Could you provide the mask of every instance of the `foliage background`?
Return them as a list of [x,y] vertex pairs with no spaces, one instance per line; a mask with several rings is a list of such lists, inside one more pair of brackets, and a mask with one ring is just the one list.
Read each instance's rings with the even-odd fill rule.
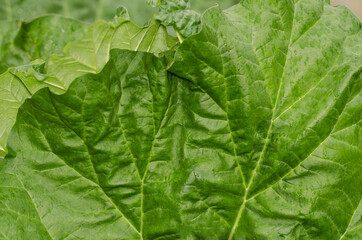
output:
[[[120,0],[120,4],[124,6],[128,9],[130,16],[132,20],[133,21],[140,25],[142,25],[150,18],[152,14],[157,12],[157,9],[153,8],[145,3],[145,0]],[[208,8],[213,6],[217,4],[223,9],[224,9],[233,5],[239,2],[239,0],[195,0],[191,1],[191,9],[196,11],[200,13],[202,13]]]

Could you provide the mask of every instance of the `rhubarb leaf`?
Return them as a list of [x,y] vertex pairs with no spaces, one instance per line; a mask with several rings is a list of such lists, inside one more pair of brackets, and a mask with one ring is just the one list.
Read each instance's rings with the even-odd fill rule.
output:
[[115,22],[108,23],[104,21],[98,21],[87,29],[85,37],[68,45],[64,50],[64,56],[53,56],[49,61],[47,65],[47,72],[49,76],[57,78],[68,86],[71,81],[85,73],[96,73],[100,72],[109,59],[110,54],[110,50],[116,48],[147,52],[158,54],[173,48],[177,43],[177,39],[169,35],[165,27],[158,21],[152,18],[147,27],[140,28],[132,22],[124,18],[117,18]]
[[[88,74],[76,80],[64,95],[57,95],[44,88],[36,93],[31,100],[26,101],[18,115],[18,126],[25,126],[24,133],[33,135],[33,139],[25,138],[14,129],[10,142],[15,141],[9,147],[9,152],[0,173],[0,212],[0,230],[7,238],[16,239],[22,238],[51,239],[79,238],[86,239],[139,239],[142,234],[149,235],[153,232],[174,231],[178,215],[173,216],[171,211],[177,206],[165,205],[170,212],[153,210],[153,204],[145,194],[150,191],[160,191],[153,185],[148,185],[146,181],[155,181],[157,177],[151,175],[145,180],[146,172],[162,165],[162,162],[148,165],[147,159],[152,159],[153,151],[159,148],[161,143],[154,143],[155,136],[160,129],[167,110],[171,92],[169,77],[164,59],[145,53],[140,53],[117,50],[112,53],[113,57],[100,74],[94,75]],[[162,201],[167,205],[169,199],[162,200],[162,195],[156,195],[154,201]],[[152,228],[145,222],[153,222],[160,224],[160,228]],[[23,171],[30,171],[26,178],[16,176]],[[18,196],[21,202],[13,201],[10,196]],[[37,187],[29,186],[30,178]],[[21,142],[27,145],[20,151]],[[164,175],[159,175],[159,181],[163,180]],[[160,188],[168,182],[160,182]],[[163,171],[168,170],[165,164]],[[21,208],[13,209],[16,205]],[[26,158],[20,160],[21,155]],[[10,220],[14,224],[7,224]]]
[[107,64],[97,74],[86,74],[74,80],[65,94],[57,95],[43,88],[22,105],[8,142],[9,152],[0,168],[0,235],[8,239],[251,239],[361,239],[362,191],[361,165],[362,63],[362,42],[361,23],[347,8],[329,6],[324,0],[260,0],[245,1],[225,11],[213,7],[204,14],[202,32],[188,38],[179,46],[171,63],[164,57],[157,57],[150,53],[112,50]]
[[[62,93],[67,89],[74,79],[88,73],[96,73],[100,72],[110,57],[110,49],[117,48],[135,50],[160,54],[175,47],[178,43],[177,39],[169,35],[166,29],[159,21],[152,19],[148,26],[140,28],[130,21],[126,19],[117,17],[114,22],[107,23],[101,20],[96,22],[86,29],[86,32],[84,37],[67,45],[64,50],[62,55],[53,55],[46,63],[44,68],[41,73],[30,67],[29,72],[22,73],[21,68],[17,67],[16,75],[13,68],[0,76],[0,82],[1,86],[0,91],[0,110],[0,119],[3,123],[0,127],[0,159],[4,157],[6,153],[6,143],[8,135],[15,121],[17,110],[24,101],[42,87],[49,87],[54,93]],[[50,51],[58,51],[55,45],[56,40],[50,40],[59,37],[58,42],[64,42],[60,36],[60,39],[57,32],[62,30],[54,27],[54,31],[47,31],[46,35],[39,35],[40,39],[38,46],[33,40],[39,37],[32,31],[28,35],[33,36],[27,41],[23,40],[22,47],[37,57],[48,57],[45,50],[54,45],[54,49]],[[32,23],[31,28],[38,26],[35,19]],[[43,42],[42,37],[50,39]],[[28,92],[30,82],[32,89]],[[72,25],[68,24],[69,29],[72,29]],[[32,64],[28,66],[34,66],[38,64]],[[38,28],[38,32],[42,28]]]
[[[338,239],[349,231],[360,232],[361,216],[360,204],[362,193],[360,187],[362,183],[361,173],[361,120],[362,106],[361,97],[362,41],[361,22],[345,7],[332,7],[322,1],[301,0],[297,1],[245,1],[222,13],[216,7],[204,14],[202,33],[186,39],[178,49],[171,72],[182,78],[195,83],[208,97],[214,106],[224,113],[230,138],[216,141],[216,136],[220,136],[220,131],[213,131],[210,117],[202,117],[205,137],[198,136],[196,148],[208,150],[214,155],[198,154],[211,167],[219,166],[226,158],[217,155],[217,147],[223,146],[229,156],[235,163],[232,168],[240,179],[227,183],[233,186],[240,183],[239,193],[228,195],[209,191],[198,183],[209,184],[209,189],[215,189],[218,184],[208,171],[196,176],[193,192],[204,191],[201,197],[227,224],[220,230],[217,238],[242,239]],[[205,211],[190,211],[190,219],[194,216],[198,221],[188,222],[194,232],[199,232],[212,213]],[[238,203],[226,210],[224,204],[231,200]],[[207,238],[208,233],[204,232],[200,238]],[[350,227],[351,220],[357,227]]]

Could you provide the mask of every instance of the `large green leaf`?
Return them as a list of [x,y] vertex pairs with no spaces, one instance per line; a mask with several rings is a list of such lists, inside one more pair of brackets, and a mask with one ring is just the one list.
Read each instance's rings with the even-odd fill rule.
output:
[[93,21],[97,19],[103,19],[108,20],[112,19],[116,12],[116,8],[119,7],[119,0],[0,0],[0,20],[18,20],[16,19],[28,20],[45,14],[54,13],[76,18],[86,21]]
[[[86,29],[85,36],[81,39],[68,44],[65,48],[62,55],[53,55],[46,63],[46,68],[39,73],[32,68],[33,64],[30,65],[24,73],[18,68],[9,69],[5,74],[0,75],[0,119],[3,123],[0,127],[0,160],[6,153],[6,142],[10,131],[15,121],[17,110],[23,102],[40,88],[51,86],[52,91],[58,93],[65,91],[74,79],[87,73],[98,73],[104,66],[109,59],[110,49],[117,48],[135,50],[159,54],[172,48],[178,43],[177,39],[169,35],[165,27],[161,25],[159,21],[152,19],[148,26],[140,28],[130,21],[124,18],[119,17],[113,22],[108,23],[101,20],[96,22]],[[47,58],[48,52],[59,53],[59,42],[63,43],[71,37],[73,33],[68,33],[70,37],[61,37],[57,35],[64,29],[52,28],[44,34],[35,35],[36,32],[41,32],[42,27],[36,26],[46,26],[47,21],[38,23],[35,19],[26,29],[33,28],[36,30],[23,31],[25,36],[32,35],[29,37],[19,37],[19,42],[22,38],[21,47],[36,57],[42,57]],[[29,82],[34,90],[27,91]],[[66,28],[73,29],[72,24],[68,24]],[[40,37],[40,41],[36,40]]]
[[[217,236],[232,239],[338,239],[354,234],[361,237],[361,159],[361,116],[362,110],[361,93],[362,41],[361,22],[344,7],[333,8],[322,1],[309,0],[291,1],[246,1],[222,13],[217,9],[208,10],[203,19],[203,32],[186,40],[179,48],[171,71],[180,77],[192,81],[208,96],[208,100],[224,114],[227,124],[225,128],[229,131],[230,139],[222,138],[216,141],[212,138],[212,117],[202,117],[203,126],[207,126],[205,138],[198,136],[196,147],[202,149],[223,146],[229,155],[227,159],[233,159],[235,163],[232,168],[238,176],[239,180],[229,181],[230,185],[241,184],[238,194],[227,196],[215,193],[210,197],[210,187],[204,189],[194,182],[194,191],[204,191],[204,199],[227,222]],[[199,157],[212,166],[220,165],[227,157],[214,155]],[[198,212],[195,216],[199,221],[193,223],[191,228],[201,229],[210,215],[206,212]],[[216,187],[215,178],[207,179],[209,173],[196,177]],[[229,206],[233,211],[225,210],[223,204],[232,199],[239,204]],[[208,145],[213,139],[216,145]],[[213,159],[214,165],[207,159]]]
[[[172,216],[172,212],[163,214],[161,208],[158,216],[145,211],[152,209],[152,202],[142,203],[140,192],[158,190],[152,186],[144,188],[142,179],[149,167],[146,160],[151,157],[151,150],[159,147],[153,142],[154,136],[161,127],[170,99],[171,90],[165,61],[147,53],[125,52],[118,51],[113,52],[113,58],[99,75],[85,75],[73,83],[66,94],[59,96],[52,93],[47,89],[40,90],[31,100],[26,102],[18,117],[20,125],[27,126],[25,131],[32,134],[37,140],[29,140],[25,145],[34,146],[34,161],[39,161],[38,170],[31,170],[33,164],[38,164],[27,158],[23,161],[16,157],[22,155],[18,150],[19,143],[26,139],[14,135],[10,138],[20,142],[9,146],[9,155],[1,172],[0,211],[0,227],[2,234],[11,239],[52,239],[78,238],[85,239],[140,239],[140,232],[159,231],[169,230],[173,232],[178,215]],[[21,171],[20,167],[27,163],[34,182],[44,181],[49,182],[34,188],[26,184],[31,179],[18,178],[11,170]],[[17,199],[21,199],[21,210],[12,210],[12,198],[7,194],[15,194]],[[151,228],[147,223],[142,231],[141,221],[154,221],[159,223],[161,228]],[[7,224],[14,219],[19,218],[18,212],[21,216],[17,224]],[[167,202],[160,194],[155,200]],[[51,225],[58,226],[50,231]],[[24,147],[24,153],[31,149]],[[32,218],[30,225],[26,222]],[[165,206],[172,210],[173,206]],[[52,201],[58,199],[58,204]],[[22,231],[22,225],[27,231]],[[46,162],[41,162],[46,157]]]
[[64,50],[64,56],[53,56],[47,64],[47,72],[50,77],[56,77],[67,86],[76,78],[86,73],[98,73],[104,66],[109,59],[110,49],[116,48],[155,53],[160,54],[174,47],[178,43],[177,39],[169,35],[166,29],[159,21],[152,19],[146,27],[140,28],[132,22],[124,18],[117,18],[116,22],[108,23],[104,21],[98,21],[88,28],[86,35],[83,39],[76,41],[68,45]]
[[65,17],[53,15],[42,16],[29,22],[11,21],[0,21],[0,73],[2,73],[10,67],[14,67],[29,63],[31,60],[39,58],[47,60],[52,54],[61,54],[63,49],[66,44],[82,37],[84,32],[84,28],[88,25],[77,20]]
[[64,95],[57,95],[43,88],[22,106],[9,139],[9,153],[0,169],[0,237],[11,239],[335,239],[361,239],[361,171],[362,55],[361,23],[345,8],[332,8],[321,0],[300,0],[294,3],[288,0],[246,1],[224,12],[215,7],[204,14],[202,32],[187,39],[178,48],[172,67],[166,72],[167,60],[148,54],[113,49],[110,60],[100,73],[86,75],[75,80]]

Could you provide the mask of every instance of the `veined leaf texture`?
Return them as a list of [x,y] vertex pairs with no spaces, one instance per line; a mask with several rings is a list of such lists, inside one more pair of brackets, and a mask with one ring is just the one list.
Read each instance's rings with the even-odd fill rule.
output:
[[[38,91],[20,107],[15,124],[8,141],[9,152],[0,166],[0,238],[9,239],[253,239],[356,239],[362,238],[361,169],[362,152],[361,129],[362,97],[361,93],[362,45],[361,22],[345,7],[332,7],[323,0],[246,0],[224,11],[215,6],[203,14],[201,32],[186,38],[173,53],[173,44],[168,44],[156,55],[143,49],[126,48],[110,50],[109,44],[92,59],[80,51],[78,61],[83,63],[83,59],[103,63],[91,73],[75,75],[65,93],[61,95],[45,88]],[[75,52],[71,47],[84,44],[97,30],[91,27],[84,40],[78,40],[67,47],[69,56]],[[89,64],[80,64],[69,69],[71,74]]]

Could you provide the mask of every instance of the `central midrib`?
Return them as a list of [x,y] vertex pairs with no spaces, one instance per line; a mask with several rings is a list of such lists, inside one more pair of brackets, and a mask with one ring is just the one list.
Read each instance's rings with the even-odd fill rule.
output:
[[[140,214],[141,212],[140,221],[140,236],[141,240],[143,240],[143,230],[144,220],[143,222],[144,213],[143,209],[144,203],[144,192],[143,194],[144,188],[144,183],[149,167],[149,163],[151,159],[152,155],[152,152],[154,148],[154,144],[156,139],[156,137],[160,130],[162,125],[163,120],[169,108],[169,102],[167,105],[167,109],[164,110],[163,115],[161,119],[160,124],[158,128],[156,127],[154,107],[154,95],[152,91],[151,85],[150,83],[151,79],[150,78],[148,82],[149,84],[149,89],[152,95],[152,115],[154,131],[153,138],[151,145],[150,151],[146,161],[146,168],[144,172],[143,176],[141,180],[141,207]],[[168,101],[170,101],[170,97],[169,95]]]
[[282,76],[281,76],[278,90],[275,102],[273,107],[272,114],[268,130],[263,147],[262,151],[258,159],[247,187],[245,190],[244,198],[239,210],[236,218],[230,233],[228,240],[232,240],[233,236],[235,232],[246,204],[250,188],[253,182],[257,172],[260,166],[260,164],[264,156],[264,154],[269,144],[270,140],[269,138],[271,133],[272,133],[273,123],[275,116],[276,110],[280,96],[280,93],[285,73],[285,69],[287,64],[289,52],[291,44],[292,35],[294,23],[295,15],[295,5],[294,7],[293,16],[293,20],[290,32],[288,47],[285,59]]

